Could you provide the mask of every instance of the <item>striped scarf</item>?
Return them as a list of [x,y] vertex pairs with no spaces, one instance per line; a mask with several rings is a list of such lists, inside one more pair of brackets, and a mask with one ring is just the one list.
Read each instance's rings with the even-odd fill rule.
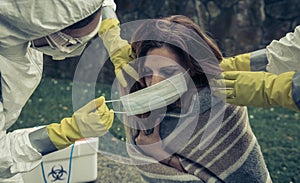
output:
[[[225,104],[218,100],[212,101],[208,90],[204,90],[198,94],[199,100],[192,100],[190,110],[185,114],[168,113],[160,125],[160,134],[166,151],[177,156],[187,173],[180,172],[173,168],[160,163],[148,157],[142,155],[136,146],[128,145],[128,152],[134,161],[147,162],[137,166],[145,180],[151,182],[211,182],[250,183],[267,183],[272,182],[267,169],[257,140],[250,127],[246,108]],[[136,131],[130,129],[127,134],[130,143],[134,145],[134,138],[136,135]]]

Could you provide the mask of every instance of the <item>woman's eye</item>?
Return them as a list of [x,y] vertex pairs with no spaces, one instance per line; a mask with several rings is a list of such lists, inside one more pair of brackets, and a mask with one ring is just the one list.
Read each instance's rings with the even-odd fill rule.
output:
[[152,75],[152,71],[148,69],[143,69],[142,72],[143,72],[143,76],[147,76]]
[[163,75],[168,77],[173,76],[176,72],[176,70],[172,70],[174,69],[170,70],[166,70],[162,71],[162,73]]

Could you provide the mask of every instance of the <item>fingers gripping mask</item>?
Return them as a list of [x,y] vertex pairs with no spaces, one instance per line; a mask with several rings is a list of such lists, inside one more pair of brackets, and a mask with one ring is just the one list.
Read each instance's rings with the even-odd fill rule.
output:
[[146,88],[130,94],[120,97],[123,107],[125,111],[128,116],[132,115],[141,114],[169,105],[173,103],[179,99],[187,90],[187,86],[185,78],[183,73],[181,73],[166,79],[160,82]]
[[45,37],[46,40],[48,44],[47,46],[37,47],[34,46],[33,41],[32,42],[33,47],[47,55],[52,56],[53,61],[54,60],[63,60],[68,57],[80,56],[84,50],[86,46],[88,41],[92,39],[97,33],[101,25],[102,20],[102,16],[100,16],[100,19],[96,27],[92,32],[85,36],[77,38],[74,38],[60,31],[56,32]]

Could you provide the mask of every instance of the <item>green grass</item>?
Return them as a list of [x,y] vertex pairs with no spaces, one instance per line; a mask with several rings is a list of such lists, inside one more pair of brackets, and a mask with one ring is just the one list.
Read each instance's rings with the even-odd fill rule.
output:
[[[249,115],[251,126],[261,146],[264,157],[274,183],[291,183],[300,182],[300,145],[299,141],[300,137],[300,113],[296,113],[282,108],[249,108]],[[19,119],[9,130],[27,127],[31,127],[40,125],[44,125],[55,122],[59,122],[63,117],[69,117],[73,114],[72,103],[72,82],[68,80],[61,80],[49,78],[43,78],[39,86],[27,103],[23,110]],[[110,131],[117,139],[125,140],[123,125],[116,117],[116,119]],[[104,85],[97,85],[95,91],[97,97],[102,95],[110,97],[110,86]]]
[[272,108],[268,109],[262,108],[249,108],[249,116],[251,125],[254,132],[261,146],[264,157],[272,178],[274,182],[285,183],[293,183],[300,182],[300,124],[300,113],[298,113],[281,108]]

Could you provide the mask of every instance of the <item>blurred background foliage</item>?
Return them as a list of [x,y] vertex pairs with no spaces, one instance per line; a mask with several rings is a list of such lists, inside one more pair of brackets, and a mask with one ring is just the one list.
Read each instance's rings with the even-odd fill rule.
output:
[[[158,18],[175,14],[182,14],[191,18],[196,22],[210,35],[214,38],[225,56],[230,56],[263,48],[274,39],[278,39],[294,29],[300,22],[300,4],[299,0],[230,0],[226,1],[220,0],[186,0],[182,1],[174,0],[115,0],[117,7],[117,13],[122,23],[140,19]],[[300,182],[300,145],[299,141],[300,135],[300,127],[299,123],[300,113],[296,113],[282,108],[272,108],[268,109],[260,108],[249,108],[249,116],[252,128],[258,139],[265,157],[266,162],[274,182],[284,182],[289,183]],[[44,56],[44,72],[41,83],[24,108],[18,121],[8,131],[20,128],[44,125],[54,122],[59,122],[62,118],[71,116],[73,112],[72,94],[74,75],[82,57],[69,58],[62,62],[52,61],[50,57]],[[107,100],[111,98],[111,85],[115,78],[113,70],[113,66],[107,57],[106,52],[101,45],[101,40],[96,40],[96,45],[91,52],[96,54],[86,54],[92,59],[102,61],[100,70],[97,77],[97,84],[95,87],[95,97],[102,96],[106,96]],[[91,84],[91,77],[89,73],[96,68],[92,63],[81,64],[81,73],[79,73],[81,81],[88,88]],[[116,118],[111,131],[115,138],[125,141],[123,124]],[[84,93],[81,97],[76,98],[76,100],[86,101]]]

